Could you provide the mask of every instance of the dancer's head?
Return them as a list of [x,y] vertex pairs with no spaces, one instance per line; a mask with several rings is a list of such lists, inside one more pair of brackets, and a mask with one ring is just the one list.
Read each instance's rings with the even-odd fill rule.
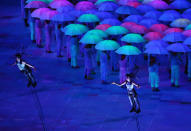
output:
[[127,72],[126,77],[127,82],[131,82],[131,79],[132,75],[128,73]]
[[21,60],[22,55],[20,53],[16,53],[15,55],[16,57],[16,61],[18,62],[22,61]]

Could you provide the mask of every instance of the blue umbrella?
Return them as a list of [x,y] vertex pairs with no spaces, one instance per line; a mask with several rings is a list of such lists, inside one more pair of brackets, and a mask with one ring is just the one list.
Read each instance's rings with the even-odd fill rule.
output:
[[167,47],[168,46],[167,42],[166,42],[162,40],[153,40],[149,42],[145,45],[145,48],[149,48],[154,46]]
[[164,47],[160,46],[151,46],[147,48],[146,49],[144,52],[144,53],[151,54],[160,55],[164,54],[168,54],[168,52]]
[[131,15],[135,15],[139,14],[139,11],[137,9],[130,6],[119,6],[121,7],[117,8],[115,12],[118,14],[125,15],[126,14]]
[[74,7],[70,6],[66,6],[58,8],[57,7],[57,11],[61,13],[69,12],[74,10]]
[[177,52],[181,53],[190,52],[191,50],[189,49],[190,48],[185,45],[181,43],[176,43],[169,45],[167,48],[167,50],[173,52]]
[[137,23],[142,20],[143,17],[140,15],[131,15],[129,16],[122,21],[127,22],[133,22]]
[[184,42],[185,45],[187,45],[191,46],[191,37],[188,37]]
[[188,9],[183,12],[183,14],[191,14],[191,8]]
[[73,10],[69,12],[67,12],[71,15],[77,17],[82,16],[80,15],[87,13],[84,11],[77,10]]
[[187,9],[191,7],[191,3],[186,0],[176,0],[170,4],[170,7],[174,9]]
[[96,13],[92,13],[94,14],[100,18],[100,19],[105,20],[103,19],[115,18],[115,17],[112,13],[106,12],[94,12]]
[[139,22],[140,25],[143,25],[147,27],[148,28],[150,28],[153,24],[157,24],[160,23],[156,20],[149,18],[145,19],[144,19]]
[[169,42],[180,42],[184,41],[186,37],[181,33],[179,32],[172,32],[174,33],[170,33],[164,36],[163,40]]
[[102,3],[98,6],[98,10],[101,11],[114,11],[120,6],[114,2],[108,1]]
[[173,27],[184,28],[190,24],[191,24],[191,21],[188,19],[180,18],[178,19],[177,19],[170,23],[172,24],[169,24]]
[[156,9],[151,6],[146,4],[141,4],[143,5],[139,5],[136,9],[142,13],[145,14],[146,12],[153,11]]
[[53,21],[60,22],[73,21],[75,20],[75,17],[70,15],[71,14],[64,13],[60,13],[58,14],[54,16],[53,16],[51,20]]
[[122,24],[118,19],[110,18],[109,19],[105,19],[100,23],[103,24],[108,24],[113,26],[117,26]]
[[170,22],[181,17],[180,13],[174,10],[167,10],[169,11],[165,11],[159,18],[160,21],[169,22]]
[[155,19],[155,20],[159,19],[159,18],[162,14],[162,12],[155,10],[147,12],[144,16],[144,18],[148,18]]

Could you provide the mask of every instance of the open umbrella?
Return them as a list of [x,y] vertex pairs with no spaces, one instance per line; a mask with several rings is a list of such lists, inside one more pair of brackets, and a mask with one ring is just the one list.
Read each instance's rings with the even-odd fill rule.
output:
[[102,41],[97,44],[96,44],[95,48],[98,50],[105,51],[110,51],[118,49],[120,46],[116,41],[112,40],[104,40]]
[[125,15],[125,14],[130,15],[138,15],[139,13],[139,12],[136,8],[129,6],[119,6],[121,7],[117,8],[115,12],[118,14]]
[[187,30],[185,31],[184,31],[181,33],[187,37],[190,37],[191,35],[191,30]]
[[85,35],[81,38],[80,43],[87,44],[96,44],[103,40],[100,36],[94,35]]
[[49,10],[51,11],[44,12],[40,17],[41,20],[51,20],[53,17],[54,16],[58,14],[58,12],[53,10]]
[[95,4],[96,5],[100,5],[101,3],[110,1],[111,2],[116,2],[116,0],[97,0]]
[[134,33],[143,34],[147,33],[148,31],[148,30],[145,26],[141,25],[131,25],[133,26],[129,27],[130,32]]
[[60,13],[55,15],[54,15],[51,20],[56,22],[60,22],[73,21],[75,20],[75,17],[70,15],[71,14],[64,13]]
[[129,45],[124,45],[126,46],[123,46],[116,50],[116,53],[122,55],[129,55],[127,56],[132,55],[137,55],[141,54],[141,52],[137,47]]
[[190,52],[191,51],[185,44],[179,43],[175,43],[170,45],[167,47],[167,50],[173,52],[177,52],[181,53]]
[[48,4],[54,0],[27,0],[26,3],[29,3],[33,1],[40,1],[44,2]]
[[187,25],[189,26],[186,26],[185,30],[191,30],[191,24]]
[[169,8],[168,4],[165,2],[161,0],[154,0],[148,3],[148,4],[155,8],[156,9],[164,10]]
[[88,27],[84,26],[86,25],[78,24],[68,24],[70,25],[65,26],[67,27],[61,28],[61,32],[62,30],[65,34],[66,35],[74,36],[77,35],[81,35],[87,32],[88,31]]
[[127,22],[132,22],[139,23],[139,21],[141,21],[143,17],[140,15],[131,15],[129,16],[122,21]]
[[95,15],[91,14],[84,14],[80,16],[77,21],[80,22],[86,23],[99,22],[99,18]]
[[32,1],[26,5],[25,8],[45,8],[49,6],[45,3],[46,2],[41,1]]
[[143,5],[139,5],[136,9],[140,12],[144,14],[147,12],[151,11],[155,11],[155,7],[154,9],[152,6],[145,4],[141,4]]
[[147,48],[145,48],[147,49],[143,52],[148,54],[159,55],[168,54],[168,52],[164,47],[158,46],[151,46]]
[[128,34],[122,37],[121,40],[122,41],[129,43],[141,43],[145,42],[145,39],[139,34],[132,33]]
[[184,42],[185,45],[191,46],[191,37],[188,37]]
[[191,25],[191,21],[188,19],[180,18],[175,20],[170,24],[172,27],[176,27],[183,28],[189,25],[190,23]]
[[109,18],[107,19],[103,19],[105,20],[101,21],[101,24],[108,24],[114,26],[120,25],[122,23],[117,19],[113,18]]
[[71,11],[75,10],[73,6],[66,6],[58,8],[57,7],[57,11],[61,13],[67,13]]
[[71,15],[73,16],[78,17],[79,17],[84,14],[86,14],[86,12],[78,10],[73,10],[67,13]]
[[94,28],[104,31],[106,30],[110,27],[112,26],[108,24],[99,24],[101,25],[98,25]]
[[169,29],[165,30],[164,34],[167,34],[175,32],[182,32],[183,30],[179,28],[167,28]]
[[91,13],[97,16],[98,18],[102,20],[111,18],[115,18],[116,16],[109,12],[105,12],[99,11],[100,12],[96,11],[95,13]]
[[152,31],[164,33],[163,32],[168,29],[168,26],[167,26],[163,24],[155,24],[151,26],[150,29]]
[[77,3],[75,7],[77,10],[85,11],[95,9],[95,5],[91,2],[87,1],[82,1],[78,3]]
[[138,25],[136,23],[132,22],[125,22],[120,25],[122,26],[129,30],[130,28],[131,30],[132,26]]
[[95,29],[89,31],[84,35],[96,35],[102,38],[104,38],[108,37],[108,34],[105,32],[101,30]]
[[66,6],[73,6],[73,4],[68,1],[63,0],[65,1],[59,0],[61,1],[54,1],[49,4],[50,7],[54,9],[55,9]]
[[163,39],[164,41],[171,42],[180,42],[184,41],[185,37],[182,33],[178,32],[173,32],[175,33],[170,33],[164,36]]
[[109,27],[106,31],[109,35],[122,35],[127,33],[129,31],[127,29],[121,26],[113,26]]
[[128,1],[126,5],[136,8],[137,7],[140,5],[141,5],[141,3],[136,1],[129,1],[129,3]]
[[186,0],[176,0],[170,4],[170,7],[174,9],[187,9],[191,7],[191,3]]
[[107,1],[102,3],[98,6],[98,10],[101,11],[115,11],[119,6],[117,3],[109,1]]
[[159,18],[162,14],[162,12],[155,10],[154,11],[150,11],[144,14],[144,18],[149,18],[153,19],[158,20]]
[[32,12],[31,16],[36,18],[40,18],[41,16],[47,12],[52,11],[48,8],[38,8],[40,9],[36,9],[36,10]]
[[143,25],[147,27],[148,28],[150,28],[153,24],[157,24],[160,23],[156,20],[149,18],[145,19],[143,19],[138,23],[141,25]]
[[162,39],[163,35],[161,33],[157,32],[150,32],[144,35],[144,37],[145,39],[150,41],[153,40],[158,40]]
[[178,12],[174,10],[166,10],[168,11],[164,11],[163,13],[159,18],[160,21],[169,22],[170,22],[181,17],[181,14]]
[[162,40],[153,40],[149,42],[145,45],[145,48],[147,48],[155,46],[160,46],[166,48],[168,46],[167,42],[166,42]]

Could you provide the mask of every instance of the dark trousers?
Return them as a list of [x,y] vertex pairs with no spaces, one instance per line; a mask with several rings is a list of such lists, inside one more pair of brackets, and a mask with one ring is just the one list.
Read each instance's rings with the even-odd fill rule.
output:
[[129,92],[128,95],[132,108],[136,109],[137,110],[141,109],[140,108],[140,104],[138,100],[136,91],[134,90],[133,90]]
[[34,87],[36,87],[36,83],[37,84],[35,79],[33,75],[32,76],[32,72],[28,70],[23,70],[25,71],[22,71],[27,79],[28,81],[27,87],[30,87],[32,85]]

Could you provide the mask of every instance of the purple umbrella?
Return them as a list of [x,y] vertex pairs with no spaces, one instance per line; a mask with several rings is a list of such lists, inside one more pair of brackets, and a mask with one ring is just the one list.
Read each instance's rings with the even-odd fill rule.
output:
[[114,11],[120,6],[114,2],[111,1],[107,1],[102,3],[98,6],[98,10],[101,11]]
[[150,32],[144,35],[144,37],[145,39],[150,41],[153,40],[158,40],[162,39],[163,35],[161,33],[157,32]]
[[160,23],[156,20],[148,18],[149,19],[144,19],[139,22],[140,25],[143,25],[147,27],[148,28],[150,28],[153,24],[157,24]]
[[191,46],[191,37],[188,37],[184,42],[185,45],[187,45]]
[[169,7],[167,3],[161,0],[154,0],[148,3],[148,4],[155,8],[155,9],[166,10],[164,9],[169,9]]
[[170,4],[170,7],[174,9],[187,9],[191,7],[191,3],[186,0],[176,0]]
[[58,8],[57,7],[57,11],[61,13],[69,12],[74,10],[74,7],[70,6],[66,6]]
[[169,11],[164,11],[164,12],[159,18],[160,21],[169,22],[170,22],[181,17],[180,13],[174,10],[167,10]]
[[149,18],[153,19],[158,20],[159,18],[162,14],[162,12],[155,10],[154,11],[150,11],[145,14],[144,17],[145,18]]
[[169,51],[176,52],[178,52],[182,53],[189,52],[191,51],[185,44],[179,43],[175,43],[170,45],[167,47],[168,52]]
[[125,22],[133,22],[137,23],[142,20],[143,17],[140,15],[131,15],[129,16],[122,21]]
[[40,1],[39,1],[32,1],[26,5],[25,8],[45,8],[49,6],[44,2]]
[[40,18],[42,14],[44,14],[46,12],[52,11],[48,8],[38,8],[40,9],[36,9],[36,10],[32,12],[31,16],[33,17]]
[[136,9],[142,13],[144,14],[150,11],[155,11],[155,10],[152,6],[145,4],[141,4],[143,5],[139,5]]
[[124,15],[128,14],[129,15],[135,15],[139,14],[139,12],[136,8],[129,6],[119,6],[121,7],[117,8],[115,12],[118,14]]
[[111,18],[107,18],[109,19],[105,19],[100,23],[103,24],[108,24],[114,26],[122,25],[121,24],[121,22],[117,19]]
[[51,20],[53,16],[57,15],[59,13],[57,11],[51,10],[50,11],[44,12],[40,17],[40,19],[45,20]]
[[66,6],[73,6],[73,4],[68,1],[64,1],[60,0],[61,1],[54,1],[49,4],[49,6],[54,9],[55,9]]
[[94,9],[95,7],[95,6],[92,2],[86,1],[82,1],[78,3],[77,3],[75,7],[77,11],[78,10],[85,11]]
[[164,41],[171,42],[180,42],[184,41],[186,37],[181,33],[179,32],[173,32],[175,33],[170,33],[164,36],[163,39]]
[[191,30],[187,30],[183,32],[182,31],[183,35],[184,35],[188,37],[190,37],[191,35]]

